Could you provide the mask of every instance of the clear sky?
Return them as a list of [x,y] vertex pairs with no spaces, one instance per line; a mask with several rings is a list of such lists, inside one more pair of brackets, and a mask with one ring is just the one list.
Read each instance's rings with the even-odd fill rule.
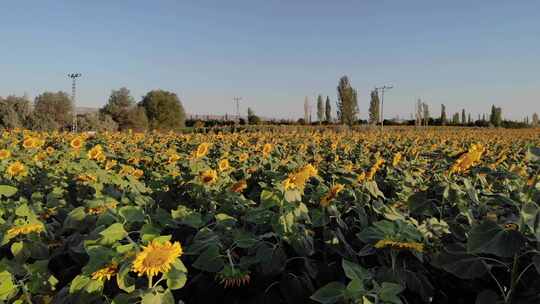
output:
[[0,96],[26,93],[31,97],[46,90],[70,90],[69,72],[80,72],[78,105],[98,107],[105,103],[111,90],[126,85],[137,99],[149,90],[159,88],[177,92],[188,113],[213,114],[234,113],[233,96],[243,96],[242,110],[251,107],[261,116],[295,118],[302,117],[304,95],[313,103],[317,94],[329,95],[334,105],[339,76],[348,75],[358,92],[361,116],[366,117],[370,89],[377,85],[391,83],[396,87],[385,95],[385,117],[410,117],[416,98],[421,97],[429,104],[433,116],[439,116],[441,103],[446,104],[449,115],[464,108],[474,113],[488,112],[492,103],[501,106],[505,117],[519,119],[534,111],[540,112],[540,1],[477,1],[293,0],[139,1],[106,0],[32,1],[3,1],[0,5]]

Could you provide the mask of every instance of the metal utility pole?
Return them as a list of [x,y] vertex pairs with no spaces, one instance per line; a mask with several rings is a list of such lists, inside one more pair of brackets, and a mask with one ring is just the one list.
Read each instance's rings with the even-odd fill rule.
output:
[[383,115],[384,94],[384,92],[393,88],[393,85],[385,85],[381,87],[377,87],[374,89],[378,92],[380,89],[381,93],[381,98],[380,113],[381,127],[381,131],[383,131],[383,124],[384,120]]
[[240,121],[240,101],[243,99],[240,97],[234,97],[233,100],[235,101],[236,105],[237,122],[239,125]]
[[74,115],[73,114],[73,119],[72,132],[76,133],[77,131],[77,121],[76,104],[75,100],[76,98],[76,80],[77,78],[82,76],[82,74],[80,73],[70,73],[72,74],[68,74],[68,77],[72,79],[72,95],[71,97]]

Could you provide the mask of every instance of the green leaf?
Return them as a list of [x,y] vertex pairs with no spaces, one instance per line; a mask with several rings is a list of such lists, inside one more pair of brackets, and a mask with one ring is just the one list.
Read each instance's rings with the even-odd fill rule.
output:
[[0,196],[10,197],[17,193],[18,189],[15,187],[7,185],[0,185]]
[[79,275],[75,277],[71,282],[69,290],[70,293],[75,293],[79,291],[84,289],[90,282],[92,280],[87,276],[83,275]]
[[462,279],[470,279],[479,278],[485,275],[487,270],[482,262],[482,258],[468,253],[466,252],[465,248],[457,244],[453,244],[448,246],[436,256],[433,262],[434,266],[441,268],[450,273]]
[[364,282],[362,281],[368,279],[371,277],[369,271],[365,269],[359,265],[344,259],[342,261],[342,266],[347,277],[348,278],[352,280],[357,280],[361,282]]
[[81,224],[84,219],[86,216],[86,214],[84,210],[84,207],[80,207],[73,209],[68,215],[63,224],[64,228],[69,229],[76,229],[81,228]]
[[182,288],[185,284],[187,280],[187,270],[183,263],[182,263],[180,259],[176,259],[176,260],[173,264],[171,269],[165,274],[165,276],[167,280],[167,286],[172,290],[174,290]]
[[119,209],[119,214],[128,222],[144,222],[145,220],[144,214],[140,207],[134,206],[126,206]]
[[525,243],[525,238],[518,230],[505,230],[497,224],[491,221],[484,221],[484,222],[472,228],[467,243],[467,250],[471,253],[483,253],[496,255],[502,257],[510,257],[518,253]]
[[224,264],[224,262],[220,254],[218,245],[210,245],[207,249],[200,254],[193,264],[193,268],[194,267],[200,270],[206,271],[211,273],[215,273],[221,270]]
[[135,279],[128,275],[131,270],[132,264],[130,263],[126,263],[121,266],[119,271],[118,272],[116,277],[117,283],[119,288],[128,293],[134,292],[135,288]]
[[346,286],[339,282],[331,282],[318,290],[309,298],[313,300],[323,304],[330,304],[337,303],[343,299],[345,294]]
[[385,282],[383,282],[378,294],[380,299],[386,302],[397,304],[401,304],[402,302],[398,295],[405,289],[401,286],[401,285],[393,283]]
[[491,290],[487,290],[487,289],[479,293],[476,299],[475,304],[490,304],[497,303],[497,302],[499,299],[499,297],[497,293]]
[[102,237],[100,241],[101,244],[108,245],[112,244],[126,237],[128,234],[121,223],[115,223],[110,226],[104,230],[99,233]]
[[12,276],[7,270],[0,272],[0,300],[5,301],[7,301],[14,293],[16,289]]
[[540,160],[540,148],[536,147],[529,147],[526,153],[525,160],[531,162],[539,162]]

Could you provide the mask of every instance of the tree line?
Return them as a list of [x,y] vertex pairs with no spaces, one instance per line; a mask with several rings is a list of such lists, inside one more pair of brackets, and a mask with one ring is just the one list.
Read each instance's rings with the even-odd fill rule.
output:
[[185,126],[185,111],[181,102],[175,93],[159,89],[150,91],[142,97],[137,103],[127,88],[121,88],[112,92],[106,104],[96,113],[76,113],[73,103],[69,95],[64,92],[45,92],[35,97],[32,104],[27,96],[16,96],[12,95],[5,98],[0,97],[0,128],[7,129],[23,128],[44,131],[58,130],[63,131],[71,130],[73,126],[75,117],[78,131],[111,131],[131,129],[135,131],[154,130],[177,130]]
[[[418,100],[415,106],[415,113],[413,119],[400,121],[396,120],[384,120],[384,124],[394,125],[399,124],[422,126],[435,125],[442,125],[492,127],[526,127],[531,126],[538,127],[540,124],[538,113],[534,113],[530,122],[528,116],[521,121],[504,120],[501,107],[492,106],[491,111],[488,115],[484,114],[475,119],[464,109],[459,112],[454,113],[450,119],[448,118],[445,104],[441,105],[441,115],[437,118],[431,117],[429,106],[427,103]],[[351,126],[355,124],[360,124],[365,123],[373,125],[379,124],[382,120],[381,107],[381,101],[379,97],[379,93],[377,89],[370,91],[370,99],[368,111],[368,121],[363,121],[358,119],[359,111],[357,92],[352,86],[348,76],[344,76],[339,79],[337,89],[337,118],[340,123]],[[321,94],[317,99],[317,116],[319,123],[326,122],[331,122],[331,112],[330,101],[328,96],[326,102],[326,117],[323,116],[323,107]],[[307,120],[309,105],[306,98],[304,105],[305,112],[304,119],[307,122],[312,122]]]

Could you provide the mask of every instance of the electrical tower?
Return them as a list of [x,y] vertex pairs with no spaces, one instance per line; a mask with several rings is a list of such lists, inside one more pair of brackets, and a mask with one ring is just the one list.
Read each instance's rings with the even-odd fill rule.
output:
[[75,133],[77,132],[77,122],[76,103],[75,101],[76,97],[76,79],[82,76],[82,74],[80,73],[70,73],[72,74],[68,74],[68,77],[72,79],[72,95],[71,97],[73,109],[73,119],[72,132]]
[[381,127],[381,131],[383,131],[383,125],[384,121],[383,114],[384,94],[384,92],[389,90],[393,88],[393,85],[385,85],[381,87],[377,87],[374,89],[378,92],[380,89],[381,93],[381,98],[380,113]]
[[237,123],[240,124],[240,101],[243,99],[240,97],[234,97],[233,100],[235,101],[236,105],[236,111],[237,119]]

